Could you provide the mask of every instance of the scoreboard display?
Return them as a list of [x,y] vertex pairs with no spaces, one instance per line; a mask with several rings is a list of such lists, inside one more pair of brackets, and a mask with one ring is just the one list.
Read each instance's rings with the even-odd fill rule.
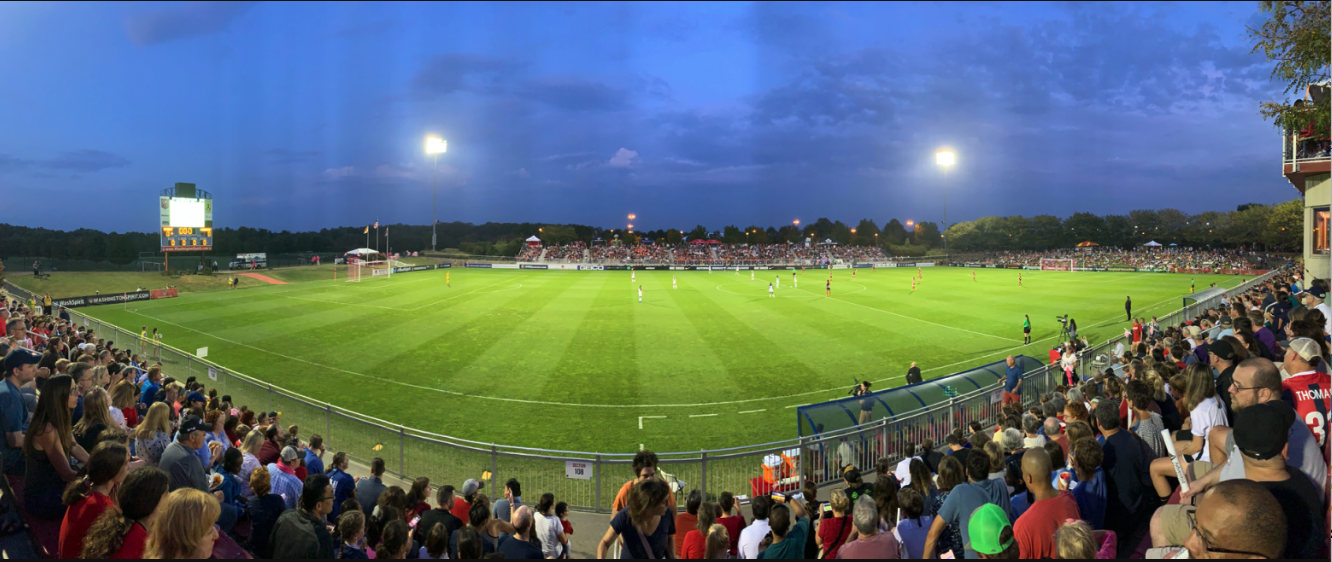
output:
[[160,232],[161,248],[163,252],[180,251],[206,251],[211,249],[213,241],[212,199],[208,193],[195,188],[194,184],[177,183],[174,189],[164,190],[159,198]]

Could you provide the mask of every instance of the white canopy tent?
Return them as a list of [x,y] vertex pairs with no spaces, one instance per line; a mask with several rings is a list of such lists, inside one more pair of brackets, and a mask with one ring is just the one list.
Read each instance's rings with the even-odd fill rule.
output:
[[1147,243],[1143,244],[1143,246],[1148,247],[1159,247],[1163,246],[1159,243],[1154,241],[1150,241]]
[[359,248],[344,253],[347,255],[354,255],[358,256],[378,254],[381,253],[373,249],[367,248]]

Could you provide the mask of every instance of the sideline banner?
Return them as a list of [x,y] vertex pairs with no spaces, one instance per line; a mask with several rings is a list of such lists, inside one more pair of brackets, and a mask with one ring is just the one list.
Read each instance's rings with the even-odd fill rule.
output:
[[491,268],[492,264],[484,263],[466,263],[464,267],[471,268]]
[[527,269],[544,270],[548,269],[548,266],[544,264],[520,264],[519,267],[521,269]]
[[576,267],[578,270],[597,271],[603,271],[607,268],[605,266],[595,265],[590,265],[586,266],[580,265]]
[[134,292],[76,297],[60,299],[53,299],[53,307],[58,308],[62,307],[67,308],[113,304],[147,300],[152,298],[151,291],[138,291]]
[[417,266],[413,266],[394,268],[392,273],[403,273],[410,272],[431,270],[436,269],[436,265],[419,265]]
[[519,269],[519,264],[490,264],[490,268],[505,269]]

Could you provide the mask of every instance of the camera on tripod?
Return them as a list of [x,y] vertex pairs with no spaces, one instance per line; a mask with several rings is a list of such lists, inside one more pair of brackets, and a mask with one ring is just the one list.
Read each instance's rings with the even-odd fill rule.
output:
[[1056,320],[1065,325],[1068,323],[1069,316],[1066,314],[1061,317],[1062,316],[1056,316]]

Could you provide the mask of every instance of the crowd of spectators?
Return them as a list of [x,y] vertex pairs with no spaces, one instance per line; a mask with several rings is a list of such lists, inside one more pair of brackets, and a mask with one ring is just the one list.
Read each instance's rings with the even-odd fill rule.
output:
[[[1285,272],[1177,326],[1134,320],[1126,345],[1104,371],[1033,397],[1011,387],[991,432],[975,420],[947,436],[947,452],[935,451],[931,443],[906,444],[901,462],[878,459],[874,484],[865,483],[857,466],[843,467],[846,486],[824,491],[809,483],[800,494],[750,497],[748,518],[733,493],[721,492],[715,503],[696,490],[684,492],[650,451],[639,451],[632,463],[633,476],[615,495],[610,522],[596,549],[599,557],[618,547],[625,558],[956,558],[1110,558],[1232,555],[1328,559],[1329,394],[1329,314],[1326,280],[1308,282]],[[207,558],[230,546],[260,558],[540,558],[568,556],[572,529],[565,504],[548,492],[529,505],[518,480],[508,479],[493,501],[477,479],[441,486],[419,477],[406,488],[384,483],[385,462],[374,458],[367,478],[352,478],[346,453],[328,454],[322,437],[282,423],[280,412],[254,411],[192,378],[180,382],[149,361],[46,309],[6,300],[0,310],[4,384],[0,386],[3,470],[21,492],[27,520],[59,522],[56,552],[63,558]]]
[[525,261],[529,262],[534,261],[541,257],[543,249],[541,246],[528,245],[524,245],[522,249],[516,257],[517,261]]
[[[683,244],[674,246],[659,244],[641,244],[633,246],[618,244],[602,244],[587,248],[578,243],[567,246],[552,246],[548,248],[544,259],[548,262],[579,263],[599,263],[701,265],[738,266],[762,264],[820,265],[889,260],[883,251],[875,247],[857,246],[785,244]],[[540,253],[531,253],[525,249],[519,260],[535,261]]]
[[575,263],[581,263],[584,258],[584,253],[587,247],[585,243],[581,242],[576,242],[566,245],[546,246],[545,261],[550,262]]
[[954,258],[954,262],[1002,266],[1014,266],[1039,267],[1042,259],[1070,259],[1075,261],[1074,267],[1099,268],[1117,267],[1212,270],[1268,269],[1285,263],[1285,259],[1263,253],[1251,251],[1169,247],[1154,249],[1142,247],[1130,250],[1101,247],[1062,249],[1039,252],[1000,252],[977,255],[962,254]]

